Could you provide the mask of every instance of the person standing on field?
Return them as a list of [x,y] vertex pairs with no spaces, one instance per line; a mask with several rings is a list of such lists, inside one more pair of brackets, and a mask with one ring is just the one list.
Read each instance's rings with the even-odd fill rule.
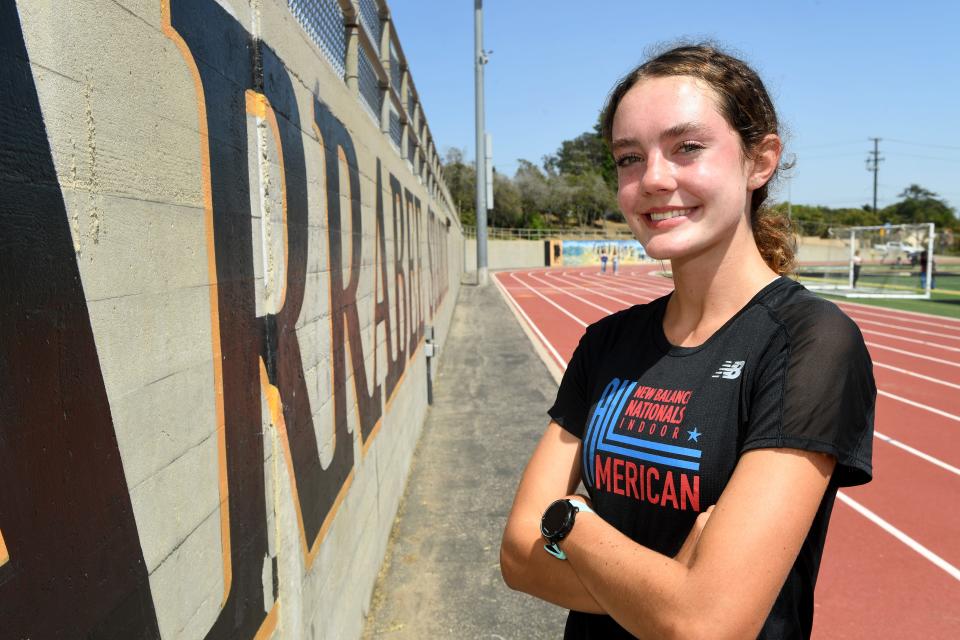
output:
[[[550,421],[522,476],[502,539],[500,568],[507,585],[570,610],[564,638],[809,638],[813,623],[814,587],[837,489],[871,481],[875,386],[870,358],[858,327],[838,308],[787,277],[795,261],[790,220],[763,206],[783,150],[776,112],[762,81],[748,65],[709,44],[671,48],[633,70],[612,91],[600,122],[617,168],[619,205],[633,233],[651,258],[670,261],[675,290],[657,300],[619,311],[587,327],[570,361],[549,414]],[[582,480],[587,495],[573,494]]]

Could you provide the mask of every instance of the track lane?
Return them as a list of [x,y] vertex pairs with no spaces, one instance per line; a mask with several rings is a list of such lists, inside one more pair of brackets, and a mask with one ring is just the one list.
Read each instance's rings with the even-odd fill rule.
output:
[[[946,501],[957,503],[955,480],[936,480],[945,477],[957,478],[957,471],[960,467],[960,447],[944,442],[957,442],[957,438],[944,439],[944,428],[960,429],[960,421],[951,423],[942,416],[904,403],[907,399],[918,404],[930,403],[955,391],[951,384],[959,384],[954,376],[942,373],[948,368],[929,359],[921,365],[914,364],[920,359],[886,350],[900,359],[888,366],[911,372],[909,374],[883,367],[877,367],[878,386],[889,388],[904,399],[898,401],[882,394],[878,399],[878,439],[875,445],[877,461],[901,476],[920,477],[936,483],[947,482],[951,492]],[[558,270],[538,270],[529,283],[532,287],[539,279],[555,296],[556,300],[572,299],[571,294],[577,296],[581,317],[591,315],[586,309],[599,311],[598,307],[612,311],[634,304],[645,303],[668,292],[673,288],[662,281],[650,279],[641,272],[631,272],[626,269],[617,276],[596,274],[581,268]],[[927,575],[939,571],[944,578],[923,578],[927,582],[945,581],[956,594],[957,582],[889,535],[847,508],[838,508],[833,513],[843,513],[853,521],[860,517],[859,531],[847,532],[831,529],[831,540],[847,536],[854,545],[869,531],[871,536],[879,539],[885,555],[895,554],[908,558],[911,572]],[[853,499],[861,498],[867,507],[876,511],[900,529],[910,530],[936,553],[939,535],[946,530],[956,531],[958,524],[952,520],[935,526],[932,533],[919,529],[911,530],[912,525],[903,522],[896,507],[906,499],[901,495],[886,499],[880,490],[888,483],[878,481],[875,488],[858,492],[849,490]],[[915,346],[899,337],[873,336],[904,351]],[[933,517],[917,505],[909,520],[921,523]],[[915,332],[913,340],[946,340],[940,337]],[[960,554],[952,545],[943,553],[956,563]],[[945,360],[952,356],[951,350],[934,350],[935,356]],[[949,384],[944,385],[915,377],[927,374]],[[554,332],[553,340],[563,340],[565,332],[559,329]],[[918,395],[915,382],[919,382],[929,390]],[[936,411],[944,412],[954,408],[952,402],[943,408],[931,407]],[[935,500],[931,503],[919,503],[935,509],[941,501]],[[924,317],[913,323],[921,328],[928,320]],[[822,576],[828,575],[829,558],[825,557],[825,568]],[[939,387],[947,393],[938,395],[929,391]],[[898,476],[890,472],[884,480],[892,480]],[[852,305],[857,313],[864,306]],[[874,576],[872,570],[861,575]],[[934,367],[918,371],[918,367]],[[914,447],[916,452],[903,451]],[[858,626],[861,635],[865,627]],[[883,323],[873,323],[876,328]],[[899,442],[890,443],[891,438]],[[931,594],[924,599],[930,601]]]
[[885,395],[878,393],[876,412],[876,429],[888,437],[893,438],[947,463],[960,468],[960,421],[949,424],[940,416],[892,399]]
[[860,640],[880,638],[956,638],[960,627],[960,583],[928,562],[920,561],[915,553],[849,507],[838,504],[833,511],[815,594],[815,614],[812,638],[816,640]]
[[960,505],[960,476],[943,470],[882,441],[874,441],[874,477],[871,483],[856,487],[844,488],[843,492],[952,565],[956,574],[960,576],[960,538],[955,533],[960,530],[960,510],[943,508],[947,504]]

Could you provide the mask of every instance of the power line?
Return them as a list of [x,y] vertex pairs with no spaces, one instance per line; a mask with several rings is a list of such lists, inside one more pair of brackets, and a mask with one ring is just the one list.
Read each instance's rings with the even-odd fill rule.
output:
[[908,157],[931,160],[951,162],[960,162],[960,158],[946,158],[906,153],[899,152],[895,152],[895,157]]
[[854,140],[841,142],[811,145],[807,145],[795,148],[799,151],[814,149],[826,148],[844,146],[850,146],[856,144],[860,144],[862,140]]
[[945,145],[930,143],[925,143],[906,141],[904,140],[887,138],[886,141],[891,142],[915,146],[928,147],[951,150],[960,150],[960,146]]
[[824,154],[816,154],[810,155],[802,154],[798,155],[798,159],[825,159],[842,157],[859,156],[863,153],[860,150],[855,152],[832,153]]

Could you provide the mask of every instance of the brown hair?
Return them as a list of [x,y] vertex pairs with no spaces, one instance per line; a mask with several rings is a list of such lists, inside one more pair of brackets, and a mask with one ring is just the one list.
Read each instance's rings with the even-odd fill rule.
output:
[[[698,44],[678,46],[656,56],[634,69],[615,86],[608,99],[601,117],[601,132],[608,145],[612,142],[612,128],[614,116],[621,101],[628,91],[643,79],[673,76],[687,76],[704,81],[716,94],[718,111],[739,134],[744,154],[748,158],[767,134],[780,135],[780,128],[773,103],[757,73],[741,60],[723,52],[713,45]],[[795,244],[794,227],[788,216],[763,207],[768,195],[768,186],[777,172],[767,183],[753,191],[750,210],[753,235],[762,256],[770,268],[780,274],[791,272],[795,265]]]

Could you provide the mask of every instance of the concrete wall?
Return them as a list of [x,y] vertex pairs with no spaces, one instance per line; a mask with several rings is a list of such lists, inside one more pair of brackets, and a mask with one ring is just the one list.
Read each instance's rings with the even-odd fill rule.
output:
[[[437,155],[385,4],[286,0],[0,0],[0,416],[0,636],[14,638],[358,638],[426,409],[424,335],[430,325],[443,342],[459,289],[462,232],[444,187]],[[333,22],[318,20],[317,7],[333,10]]]
[[[544,240],[512,240],[488,239],[488,265],[490,269],[532,268],[545,266]],[[802,263],[817,263],[835,261],[846,262],[849,258],[849,244],[840,239],[823,239],[816,237],[797,237],[797,260]],[[476,238],[468,237],[462,243],[463,264],[466,270],[471,271],[476,268]],[[599,257],[591,257],[587,263],[599,266]]]
[[[545,257],[544,240],[499,240],[489,239],[487,244],[488,268],[495,269],[541,267],[545,266]],[[464,265],[468,271],[476,270],[476,238],[467,238],[463,243]]]
[[850,252],[849,243],[841,239],[825,239],[813,236],[797,237],[797,262],[806,263],[848,262],[850,258]]

